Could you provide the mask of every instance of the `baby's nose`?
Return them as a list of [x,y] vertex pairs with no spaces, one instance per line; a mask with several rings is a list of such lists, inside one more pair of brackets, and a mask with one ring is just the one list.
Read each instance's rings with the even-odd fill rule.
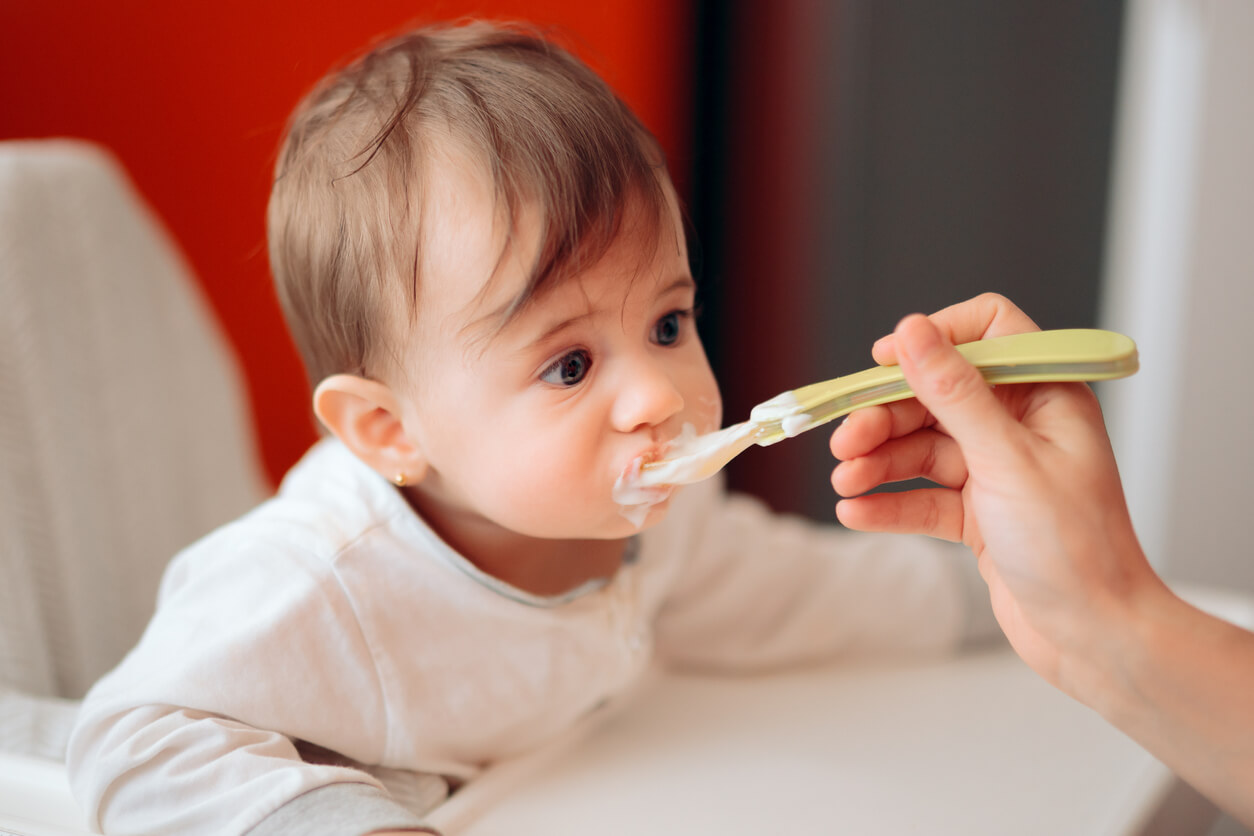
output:
[[612,421],[616,429],[622,432],[630,432],[646,427],[659,425],[679,412],[684,407],[684,398],[681,389],[667,369],[656,363],[638,363],[625,375],[615,400]]

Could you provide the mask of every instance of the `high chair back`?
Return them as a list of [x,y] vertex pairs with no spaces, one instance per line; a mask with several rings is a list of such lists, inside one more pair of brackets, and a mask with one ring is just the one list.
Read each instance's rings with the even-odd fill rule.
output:
[[266,490],[254,447],[239,371],[191,272],[161,224],[108,153],[88,143],[66,140],[0,142],[0,751],[27,751],[59,758],[76,700],[135,643],[152,612],[162,569],[179,548],[257,503]]

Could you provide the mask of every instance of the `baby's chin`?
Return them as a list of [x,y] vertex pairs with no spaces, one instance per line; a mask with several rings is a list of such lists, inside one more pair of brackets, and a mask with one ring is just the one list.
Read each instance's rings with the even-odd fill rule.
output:
[[[625,526],[625,536],[641,532],[662,522],[667,516],[670,506],[670,495],[655,502],[628,506],[620,505],[618,511]],[[667,488],[673,493],[674,488]]]

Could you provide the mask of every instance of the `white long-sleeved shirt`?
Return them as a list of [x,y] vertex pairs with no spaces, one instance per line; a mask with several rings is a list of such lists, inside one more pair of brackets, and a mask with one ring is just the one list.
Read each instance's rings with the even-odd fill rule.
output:
[[71,784],[94,827],[106,832],[185,835],[283,832],[300,819],[300,833],[332,832],[325,810],[352,809],[356,831],[420,826],[412,808],[432,803],[425,789],[394,779],[419,774],[467,781],[493,761],[542,746],[601,704],[628,690],[651,663],[744,671],[854,654],[942,651],[959,644],[974,612],[989,608],[969,593],[970,559],[933,540],[863,535],[771,513],[754,500],[725,493],[714,480],[677,494],[665,521],[639,535],[636,552],[607,584],[558,599],[539,599],[487,577],[438,538],[395,489],[333,440],[316,445],[285,479],[276,497],[178,554],[166,572],[154,617],[137,647],[87,695],[68,749]]

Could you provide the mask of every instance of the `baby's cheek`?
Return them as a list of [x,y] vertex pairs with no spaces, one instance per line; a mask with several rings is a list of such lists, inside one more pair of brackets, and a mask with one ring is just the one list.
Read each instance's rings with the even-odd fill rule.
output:
[[529,456],[526,468],[527,474],[518,490],[525,492],[529,491],[545,497],[547,501],[570,502],[586,493],[590,474],[600,474],[605,466],[600,460],[601,450],[576,433],[560,433],[549,436],[549,444],[543,449]]
[[573,519],[583,516],[582,507],[587,500],[588,488],[581,480],[581,474],[556,460],[546,464],[531,462],[504,479],[496,495],[496,510],[505,526],[537,536],[565,536],[567,527]]
[[697,409],[693,422],[699,434],[703,434],[715,431],[721,427],[722,415],[722,403],[716,389],[712,395],[708,394],[701,395],[696,398]]

